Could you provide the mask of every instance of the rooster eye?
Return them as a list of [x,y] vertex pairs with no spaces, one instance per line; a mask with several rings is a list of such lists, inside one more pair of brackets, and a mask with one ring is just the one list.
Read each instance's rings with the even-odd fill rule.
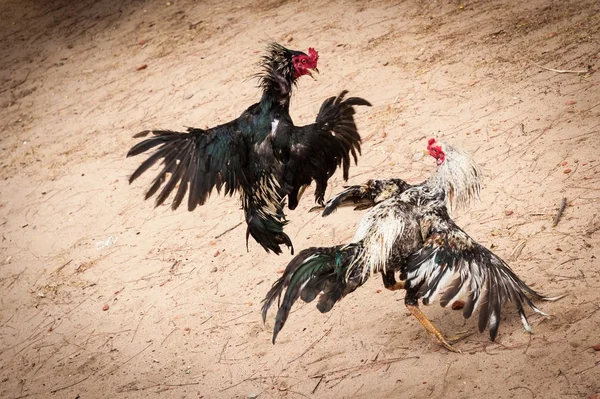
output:
[[306,63],[306,59],[302,59],[302,63],[305,64]]

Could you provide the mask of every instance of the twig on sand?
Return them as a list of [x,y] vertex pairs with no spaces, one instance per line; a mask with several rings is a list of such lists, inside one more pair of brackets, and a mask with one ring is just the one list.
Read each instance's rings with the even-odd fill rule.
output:
[[522,353],[525,354],[527,354],[528,349],[529,350],[531,343],[531,334],[528,334],[529,339],[526,347],[525,348]]
[[564,377],[568,384],[569,388],[571,388],[571,383],[566,374],[560,369],[559,370],[558,376],[562,375]]
[[151,310],[154,305],[153,303],[145,313],[144,311],[135,329],[132,337],[130,342],[133,342],[140,326],[146,314],[147,313]]
[[289,361],[288,360],[288,364],[292,363],[297,360],[303,356],[318,343],[330,333],[332,329],[332,327],[331,327],[318,339],[308,346],[305,351],[295,358]]
[[456,361],[454,361],[449,363],[443,380],[445,384],[450,368]]
[[72,313],[72,312],[78,308],[84,303],[86,302],[88,298],[85,298],[84,300],[80,302],[80,303],[69,310],[65,313],[63,317],[68,315]]
[[229,228],[223,232],[215,236],[214,238],[217,239],[230,232],[240,226],[243,222],[240,222],[233,226],[234,227]]
[[357,393],[363,388],[365,384],[363,383],[354,393],[352,396],[352,397],[356,397]]
[[557,213],[553,221],[553,222],[552,226],[555,227],[559,222],[566,207],[567,203],[567,199],[565,198],[564,197],[561,201],[561,203]]
[[582,370],[575,372],[576,375],[578,375],[588,371],[589,370],[599,365],[600,365],[600,360],[599,360],[595,362],[595,364]]
[[70,264],[73,260],[74,259],[70,259],[70,260],[64,263],[58,268],[53,272],[50,274],[57,274],[61,272],[63,268]]
[[253,311],[248,311],[248,312],[225,321],[222,323],[223,325],[235,320],[237,320],[248,315],[253,313]]
[[225,388],[219,390],[219,392],[223,392],[230,389],[235,387],[247,381],[250,381],[254,379],[252,377],[268,363],[266,362],[259,367],[248,377],[236,383]]
[[67,389],[76,385],[86,380],[91,377],[92,374],[89,374],[89,375],[82,379],[78,381],[68,385],[58,388],[56,388],[50,391],[50,393],[54,394],[55,393],[65,389]]
[[311,394],[314,394],[324,378],[324,375],[321,375],[320,374],[319,379],[317,383],[311,392]]
[[177,330],[179,329],[176,327],[168,334],[167,334],[161,343],[160,346],[162,346],[167,339]]
[[[414,359],[419,359],[419,356],[406,356],[404,357],[398,357],[387,359],[380,360],[354,366],[333,370],[328,370],[323,373],[329,375],[342,372],[359,370],[365,368],[375,366],[382,366],[391,364],[397,362]],[[320,376],[320,374],[310,376],[311,378],[315,378]]]
[[534,392],[529,388],[524,386],[515,386],[517,387],[509,388],[509,392],[511,390],[520,389],[524,389],[530,391],[530,392],[533,396],[531,397],[535,398],[536,396]]
[[8,90],[13,90],[19,86],[26,82],[31,72],[31,70],[29,70],[24,78],[16,83],[10,86],[9,88],[1,90],[0,93],[2,93]]
[[198,385],[201,383],[199,382],[189,382],[191,383],[169,384],[157,383],[153,383],[150,385],[142,387],[139,388],[134,386],[135,387],[133,387],[129,389],[119,391],[121,392],[125,392],[140,391],[146,390],[157,387],[161,388],[160,392],[167,391],[174,387],[181,387],[194,385]]
[[201,383],[199,382],[192,382],[188,383],[170,384],[159,384],[160,386],[167,387],[179,387],[195,385],[199,385]]
[[217,363],[221,363],[221,361],[223,358],[224,353],[226,349],[228,342],[229,344],[230,339],[229,337],[225,343],[222,348],[221,352],[220,353],[219,359]]
[[566,70],[556,69],[545,67],[535,62],[531,61],[532,63],[542,69],[560,74],[564,74],[569,73],[581,75],[584,74],[592,73],[593,71],[590,67],[586,70]]
[[152,342],[148,344],[148,345],[138,352],[112,370],[102,374],[99,377],[101,378],[113,373],[130,361],[139,355],[151,346],[152,346]]
[[511,258],[513,261],[516,260],[521,253],[527,241],[525,240],[523,240],[517,244],[511,253]]

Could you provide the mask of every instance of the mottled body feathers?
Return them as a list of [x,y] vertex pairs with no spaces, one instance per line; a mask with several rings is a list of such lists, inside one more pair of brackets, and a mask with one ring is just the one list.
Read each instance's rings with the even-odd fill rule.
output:
[[[295,300],[316,297],[320,288],[326,302],[334,302],[325,308],[329,311],[334,303],[363,284],[375,273],[381,273],[385,287],[396,290],[398,285],[407,290],[405,301],[407,307],[418,306],[419,301],[426,305],[438,298],[442,306],[447,306],[459,299],[465,299],[464,317],[468,318],[479,308],[479,331],[489,326],[491,340],[496,338],[500,321],[500,310],[505,303],[512,302],[520,314],[525,330],[531,331],[524,309],[524,305],[543,315],[531,300],[555,300],[542,296],[519,279],[506,263],[486,248],[476,242],[457,226],[448,213],[448,206],[464,206],[479,195],[482,174],[471,158],[448,146],[444,146],[444,151],[429,151],[438,161],[438,168],[431,178],[420,184],[411,185],[400,179],[372,180],[363,185],[348,187],[328,202],[323,214],[327,215],[340,206],[358,204],[371,207],[361,219],[352,243],[329,248],[310,248],[302,252],[305,256],[294,258],[282,276],[273,286],[263,305],[263,318],[274,298],[280,296],[287,289],[277,315],[273,341],[281,329]],[[311,269],[308,273],[305,259],[311,259]],[[395,273],[400,275],[400,283],[396,282]],[[340,292],[335,297],[329,292]]]

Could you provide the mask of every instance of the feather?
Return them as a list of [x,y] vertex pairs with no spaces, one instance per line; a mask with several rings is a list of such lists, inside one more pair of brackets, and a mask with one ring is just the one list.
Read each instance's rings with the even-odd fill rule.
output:
[[[307,302],[313,301],[320,294],[317,305],[318,311],[327,312],[342,298],[363,284],[373,273],[382,272],[385,286],[393,289],[406,288],[405,304],[411,309],[416,308],[420,299],[425,306],[439,296],[441,305],[446,306],[466,296],[463,315],[467,320],[475,311],[479,312],[477,324],[481,332],[489,328],[491,341],[497,337],[501,320],[502,307],[508,302],[512,302],[519,314],[525,329],[531,331],[523,304],[540,314],[545,314],[533,304],[533,300],[556,300],[537,293],[518,277],[503,260],[486,248],[476,242],[454,223],[447,212],[452,203],[465,204],[479,194],[481,174],[476,164],[463,154],[448,147],[446,166],[440,166],[433,177],[418,185],[410,185],[400,179],[370,180],[366,184],[347,187],[327,202],[323,213],[325,217],[342,205],[357,205],[371,208],[362,218],[350,244],[342,245],[328,249],[311,249],[311,257],[292,262],[295,266],[286,268],[286,276],[276,282],[273,289],[280,295],[287,288],[281,307],[278,312],[274,333],[274,339],[287,319],[293,303],[299,298]],[[320,113],[324,118],[340,100],[330,98],[323,103]],[[399,271],[402,284],[398,286],[395,281],[394,273]],[[349,149],[345,140],[338,140],[339,148]],[[275,298],[270,291],[265,303],[271,304]],[[335,160],[337,166],[344,164],[344,156]],[[432,325],[427,325],[428,332],[432,332]],[[323,121],[322,126],[332,127]],[[331,251],[335,251],[336,257],[331,256]],[[445,341],[446,348],[453,348]]]
[[445,194],[445,198],[450,209],[454,209],[467,208],[473,201],[478,199],[484,176],[482,171],[478,164],[468,155],[464,152],[447,144],[443,144],[444,151],[446,156],[445,161],[440,164],[436,171],[428,180],[427,184],[440,190]]
[[354,118],[355,111],[353,107],[357,105],[370,105],[369,101],[354,97],[345,100],[346,90],[336,97],[330,97],[323,102],[314,124],[293,128],[291,134],[291,142],[289,146],[289,159],[286,164],[286,183],[289,187],[288,193],[292,193],[290,200],[290,206],[295,208],[297,201],[293,196],[301,187],[309,184],[314,180],[318,186],[315,192],[315,202],[322,203],[327,186],[327,181],[335,172],[337,168],[341,168],[343,179],[348,180],[351,158],[356,164],[360,150],[361,138],[358,133]]
[[290,261],[283,274],[273,285],[262,302],[262,317],[265,322],[268,310],[276,300],[283,295],[283,299],[277,312],[273,335],[273,343],[286,322],[293,304],[300,298],[306,302],[312,302],[320,292],[321,294],[316,307],[322,312],[327,312],[342,298],[357,287],[357,284],[347,284],[344,279],[345,271],[358,251],[360,251],[360,245],[341,245],[333,247],[309,248],[302,251]]
[[159,145],[162,145],[176,140],[179,138],[175,135],[181,134],[180,133],[169,131],[160,131],[162,130],[152,131],[147,130],[137,134],[133,136],[134,138],[147,136],[146,135],[151,132],[157,136],[149,139],[144,140],[131,148],[128,152],[126,156],[129,157],[141,154]]
[[412,187],[402,179],[389,179],[387,180],[369,180],[363,185],[358,185],[346,187],[345,190],[337,194],[326,203],[322,216],[327,216],[334,212],[339,206],[354,206],[356,210],[361,210],[371,208],[377,203],[389,198],[394,195],[398,195]]
[[439,292],[443,292],[440,299],[440,306],[446,306],[468,291],[463,310],[463,316],[468,319],[477,308],[479,312],[478,327],[481,332],[489,327],[491,341],[496,338],[501,320],[501,308],[507,302],[512,302],[520,315],[525,329],[530,330],[522,304],[526,303],[533,311],[539,311],[527,295],[538,299],[543,297],[520,280],[507,264],[486,248],[475,242],[450,219],[445,212],[432,216],[430,232],[421,249],[409,257],[404,273],[409,287],[415,287],[424,304],[428,304]]
[[[189,141],[182,144],[173,158],[165,167],[163,172],[167,171],[171,173],[171,177],[163,187],[162,191],[159,194],[156,199],[156,206],[162,204],[173,190],[186,171],[181,160],[190,157],[190,147],[193,147]],[[177,205],[175,200],[172,204],[172,208],[176,209]],[[162,172],[160,176],[162,177]]]
[[168,156],[176,150],[176,143],[169,143],[158,150],[144,161],[134,172],[129,179],[129,183],[131,183],[147,170],[151,167],[162,158],[170,157]]
[[445,308],[447,305],[452,303],[462,290],[463,286],[463,281],[459,274],[445,290],[440,299],[440,305]]
[[[163,204],[174,190],[175,192],[171,205],[172,209],[177,209],[188,195],[187,206],[190,211],[205,203],[213,190],[229,195],[242,190],[245,197],[259,195],[246,203],[257,209],[245,209],[248,225],[247,236],[252,235],[265,249],[280,253],[279,245],[288,245],[291,249],[291,240],[282,230],[286,222],[283,213],[282,193],[272,194],[263,192],[259,187],[264,177],[273,180],[278,180],[282,163],[273,151],[271,142],[266,142],[268,135],[282,129],[278,121],[282,119],[291,126],[288,107],[291,91],[297,78],[291,58],[301,55],[307,56],[311,68],[316,68],[318,53],[311,48],[308,55],[297,51],[289,50],[279,44],[271,43],[260,63],[261,71],[257,76],[263,92],[260,102],[253,104],[235,120],[209,129],[188,128],[186,133],[167,130],[145,130],[136,134],[134,138],[145,138],[131,148],[126,156],[134,156],[154,150],[140,165],[129,178],[131,183],[157,163],[162,161],[162,167],[150,184],[145,196],[146,200],[156,194],[156,205]],[[281,192],[280,187],[268,188]],[[152,137],[146,138],[152,132]]]

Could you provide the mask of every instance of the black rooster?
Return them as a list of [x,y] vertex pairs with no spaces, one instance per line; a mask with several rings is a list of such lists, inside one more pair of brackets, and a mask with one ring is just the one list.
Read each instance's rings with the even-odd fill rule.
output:
[[[556,300],[539,294],[521,281],[504,261],[468,236],[449,216],[446,205],[463,206],[479,195],[481,173],[477,165],[465,154],[447,145],[443,146],[431,139],[427,150],[437,161],[438,169],[427,181],[413,186],[400,179],[372,180],[361,186],[351,186],[329,201],[323,215],[329,214],[340,205],[355,205],[360,208],[373,207],[363,216],[352,243],[328,248],[309,248],[302,251],[289,263],[282,277],[276,281],[263,302],[263,320],[271,304],[287,289],[277,314],[273,337],[273,343],[286,321],[293,304],[299,297],[306,302],[312,301],[320,294],[317,307],[321,312],[327,312],[342,298],[364,284],[373,273],[381,272],[385,287],[392,290],[406,289],[405,305],[431,335],[449,350],[456,351],[444,336],[435,328],[418,307],[419,298],[426,306],[441,294],[440,303],[444,307],[466,296],[463,314],[466,319],[479,307],[479,330],[483,331],[489,324],[491,341],[496,338],[502,305],[509,301],[514,303],[521,317],[524,328],[531,331],[522,305],[527,305],[539,314],[546,315],[535,306],[530,298],[538,300]],[[400,283],[395,280],[395,272],[400,272]]]
[[317,184],[316,200],[322,204],[327,181],[339,166],[343,167],[344,179],[347,179],[351,153],[356,163],[361,141],[354,120],[354,105],[371,105],[362,98],[345,98],[345,90],[337,97],[331,97],[324,102],[313,125],[295,127],[289,113],[290,96],[298,78],[307,74],[312,76],[311,70],[317,71],[318,53],[311,47],[307,53],[290,50],[273,42],[260,62],[261,70],[256,76],[263,94],[259,102],[252,105],[235,120],[209,129],[188,128],[186,133],[163,130],[143,131],[133,137],[144,137],[151,132],[156,136],[142,141],[128,151],[127,157],[133,156],[158,147],[135,171],[129,179],[130,183],[161,159],[164,166],[146,193],[146,200],[161,189],[156,198],[156,206],[161,205],[174,190],[172,210],[179,206],[188,192],[188,211],[205,203],[213,188],[229,196],[240,190],[247,226],[246,241],[250,235],[268,252],[282,253],[280,245],[287,245],[293,253],[292,241],[282,230],[287,222],[284,214],[285,196],[289,196],[289,209],[295,209],[303,187],[315,180]]

